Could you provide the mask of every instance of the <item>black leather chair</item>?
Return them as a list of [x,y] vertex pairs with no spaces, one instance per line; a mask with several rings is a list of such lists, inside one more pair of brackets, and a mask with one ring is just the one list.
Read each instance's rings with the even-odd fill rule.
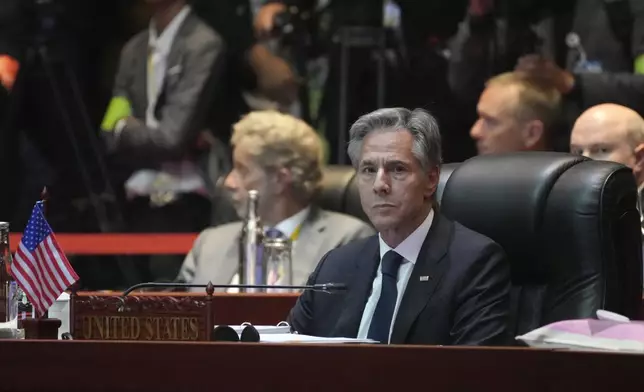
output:
[[513,286],[512,301],[513,314],[511,324],[515,336],[556,320],[594,317],[597,309],[606,309],[633,318],[638,316],[642,297],[642,252],[639,215],[636,208],[636,185],[631,171],[619,164],[589,160],[585,158],[561,153],[520,153],[504,155],[476,157],[462,163],[450,176],[443,193],[441,207],[444,215],[493,239],[505,249],[511,262]]
[[320,207],[327,210],[349,214],[363,220],[368,221],[368,220],[361,207],[359,197],[354,183],[355,173],[355,169],[349,165],[330,165],[325,167],[320,191],[316,200]]

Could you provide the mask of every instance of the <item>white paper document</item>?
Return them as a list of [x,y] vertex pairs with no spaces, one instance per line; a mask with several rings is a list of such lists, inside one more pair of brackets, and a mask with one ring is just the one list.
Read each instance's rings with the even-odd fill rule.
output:
[[4,323],[0,323],[0,339],[14,339],[18,336],[17,319],[16,317],[14,320]]
[[269,343],[291,343],[320,344],[329,344],[360,343],[378,343],[371,339],[343,338],[336,337],[332,338],[326,337],[320,337],[297,334],[268,334],[264,335],[260,334],[260,342]]
[[[269,334],[290,334],[290,326],[286,325],[287,326],[275,326],[267,325],[265,326],[254,326],[258,332],[262,335]],[[235,326],[231,326],[240,336],[242,332],[246,325],[239,325]]]

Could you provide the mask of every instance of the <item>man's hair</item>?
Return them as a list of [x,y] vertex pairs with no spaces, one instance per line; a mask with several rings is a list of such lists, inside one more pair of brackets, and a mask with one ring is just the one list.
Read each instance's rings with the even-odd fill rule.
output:
[[555,127],[559,119],[561,107],[561,93],[557,90],[555,86],[545,83],[539,80],[517,72],[507,72],[496,76],[488,80],[485,86],[516,86],[519,90],[519,97],[515,114],[515,118],[519,121],[524,122],[534,120],[539,120],[544,124],[544,128],[547,133],[551,132],[553,127]]
[[322,145],[319,135],[305,122],[292,116],[275,111],[256,111],[248,114],[233,126],[233,132],[230,143],[235,146],[243,142],[247,146],[256,163],[268,172],[282,168],[289,170],[293,180],[293,195],[307,202],[311,200],[319,188],[322,179],[323,151]]
[[358,167],[364,138],[372,132],[387,130],[407,130],[413,137],[412,153],[417,159],[424,170],[428,171],[435,166],[439,166],[442,162],[442,150],[439,126],[435,118],[425,110],[419,109],[410,110],[405,108],[383,108],[362,116],[350,127],[350,139],[347,151],[354,167]]

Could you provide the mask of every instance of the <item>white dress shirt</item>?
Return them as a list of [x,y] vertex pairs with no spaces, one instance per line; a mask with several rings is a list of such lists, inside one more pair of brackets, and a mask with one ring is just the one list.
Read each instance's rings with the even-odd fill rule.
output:
[[[310,206],[308,206],[303,209],[297,213],[286,219],[278,223],[275,228],[285,235],[286,237],[290,238],[293,234],[303,223],[309,214],[310,212]],[[235,274],[230,283],[234,285],[240,284],[239,274]],[[239,289],[235,288],[231,288],[226,291],[232,293],[238,293]],[[293,245],[297,240],[297,239],[293,240]],[[269,227],[266,227],[265,230],[269,230]],[[294,255],[291,256],[294,258]]]
[[153,20],[151,21],[149,27],[147,81],[147,93],[148,103],[146,113],[146,125],[151,128],[157,128],[159,123],[154,113],[157,102],[162,89],[166,74],[167,69],[167,58],[171,50],[174,41],[181,26],[192,9],[186,5],[182,9],[172,20],[159,36]]
[[[389,332],[389,338],[391,335],[401,301],[403,297],[406,287],[423,244],[430,229],[434,215],[433,208],[421,225],[393,250],[404,258],[397,274],[397,298]],[[366,339],[368,334],[374,313],[381,294],[382,286],[382,257],[392,248],[384,242],[381,236],[379,235],[380,264],[377,270],[377,274],[373,282],[371,293],[365,306],[357,336],[358,339]]]

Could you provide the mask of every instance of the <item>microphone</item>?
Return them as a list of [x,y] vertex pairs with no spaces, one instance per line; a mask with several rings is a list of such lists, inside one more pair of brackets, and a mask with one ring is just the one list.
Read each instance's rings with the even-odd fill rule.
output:
[[236,331],[231,327],[227,325],[219,325],[214,328],[211,332],[211,341],[219,341],[236,342],[240,342],[240,337]]
[[227,284],[215,285],[210,282],[206,284],[178,283],[170,282],[147,282],[134,285],[125,290],[119,298],[120,304],[118,308],[118,312],[123,312],[126,308],[125,298],[134,290],[145,288],[205,288],[207,293],[212,296],[214,289],[226,289],[230,288],[245,289],[280,289],[303,290],[310,290],[329,294],[340,291],[346,291],[348,287],[343,283],[326,283],[310,285],[273,285]]
[[249,325],[245,326],[240,335],[231,327],[227,325],[220,325],[215,327],[211,333],[211,341],[236,342],[260,342],[260,335],[257,329],[253,325]]

